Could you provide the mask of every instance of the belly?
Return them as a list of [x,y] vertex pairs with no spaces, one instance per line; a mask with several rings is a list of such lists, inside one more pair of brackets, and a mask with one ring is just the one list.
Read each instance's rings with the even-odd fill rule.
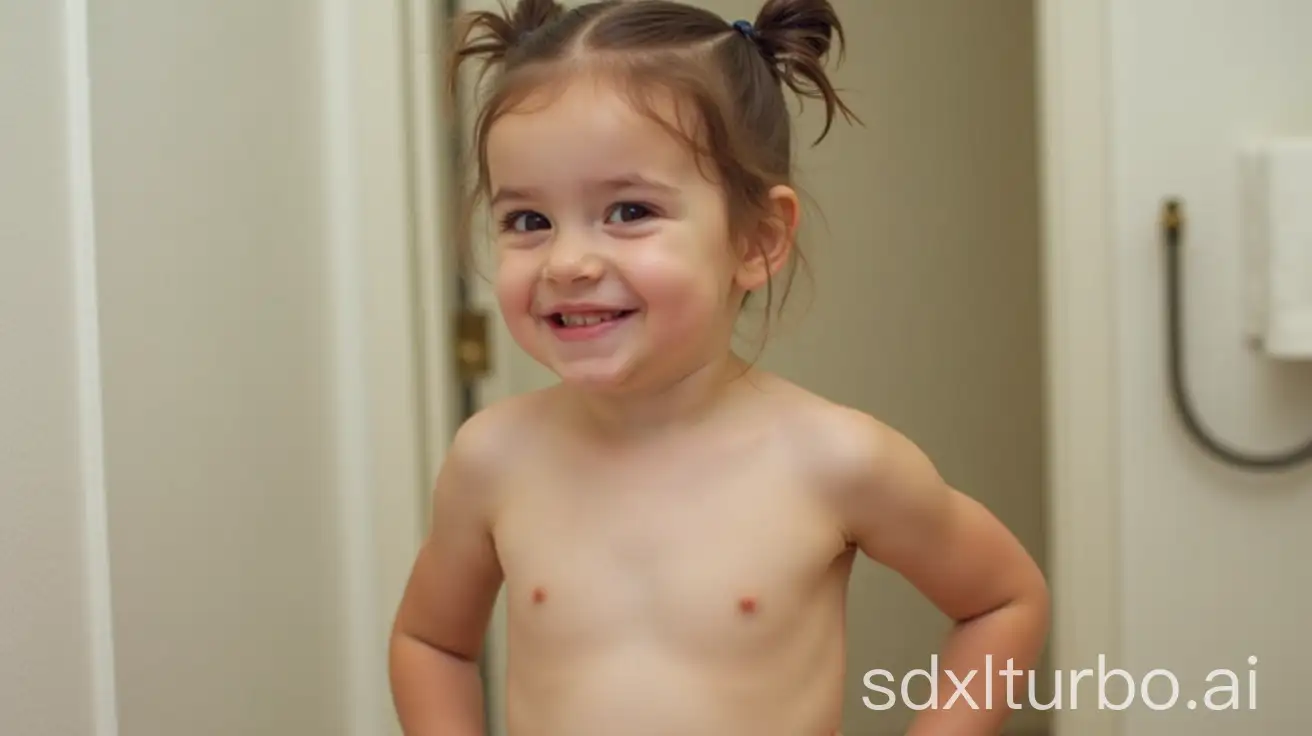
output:
[[774,652],[730,660],[694,655],[656,639],[635,638],[600,651],[538,659],[511,654],[507,686],[507,720],[510,736],[670,736],[828,736],[837,733],[841,717],[843,655],[841,634],[837,634],[807,653],[783,641]]

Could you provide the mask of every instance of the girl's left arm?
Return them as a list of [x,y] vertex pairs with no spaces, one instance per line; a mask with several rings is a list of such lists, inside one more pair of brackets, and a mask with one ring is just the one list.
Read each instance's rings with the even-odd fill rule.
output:
[[861,438],[841,464],[846,466],[838,496],[848,537],[872,560],[899,573],[956,623],[938,658],[937,706],[919,712],[907,736],[994,736],[1012,714],[1028,701],[1029,683],[1049,632],[1049,595],[1042,572],[1017,538],[983,505],[947,484],[926,455],[905,436],[869,417],[856,417],[847,439]]

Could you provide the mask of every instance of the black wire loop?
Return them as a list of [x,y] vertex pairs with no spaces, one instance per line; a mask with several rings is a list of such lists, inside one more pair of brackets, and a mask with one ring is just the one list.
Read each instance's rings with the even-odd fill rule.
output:
[[1184,225],[1183,204],[1177,199],[1169,199],[1164,203],[1162,217],[1162,231],[1167,262],[1166,274],[1168,327],[1168,361],[1173,401],[1178,414],[1194,441],[1203,449],[1215,458],[1230,465],[1249,470],[1270,471],[1289,468],[1312,460],[1312,440],[1287,450],[1271,454],[1251,454],[1230,447],[1213,437],[1201,422],[1188,394],[1182,363],[1183,350],[1180,263]]

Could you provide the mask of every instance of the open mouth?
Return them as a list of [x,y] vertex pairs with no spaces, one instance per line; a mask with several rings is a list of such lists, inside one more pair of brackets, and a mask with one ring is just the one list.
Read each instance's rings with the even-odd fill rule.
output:
[[634,314],[637,310],[630,309],[581,313],[552,313],[546,318],[552,325],[559,328],[579,328],[592,327],[619,321]]

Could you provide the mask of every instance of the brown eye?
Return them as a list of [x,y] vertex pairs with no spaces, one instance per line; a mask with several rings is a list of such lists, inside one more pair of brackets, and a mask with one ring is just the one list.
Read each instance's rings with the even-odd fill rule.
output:
[[652,211],[644,205],[635,203],[621,203],[613,208],[610,213],[607,222],[616,223],[632,222],[652,215]]
[[551,228],[551,223],[547,218],[539,213],[527,211],[509,213],[504,219],[502,225],[504,230],[519,232],[526,232]]

